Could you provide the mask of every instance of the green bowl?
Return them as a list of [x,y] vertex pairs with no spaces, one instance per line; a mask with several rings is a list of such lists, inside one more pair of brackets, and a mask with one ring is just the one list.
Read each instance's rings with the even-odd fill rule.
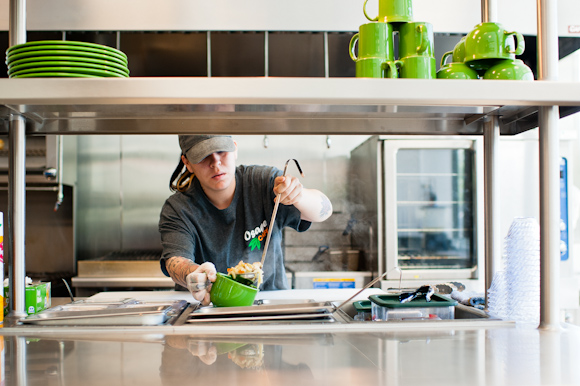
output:
[[216,279],[211,288],[210,293],[211,300],[214,306],[219,307],[228,307],[249,306],[253,305],[254,300],[259,290],[256,288],[242,284],[232,279],[228,276],[218,272]]
[[215,344],[217,351],[217,355],[228,353],[237,349],[244,346],[248,345],[248,343],[223,342],[216,342]]

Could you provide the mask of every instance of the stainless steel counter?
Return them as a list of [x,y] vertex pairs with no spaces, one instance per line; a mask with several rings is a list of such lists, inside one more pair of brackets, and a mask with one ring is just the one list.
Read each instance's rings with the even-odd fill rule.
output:
[[[189,293],[184,291],[133,291],[101,292],[91,297],[86,301],[98,303],[121,303],[131,300],[136,300],[140,303],[149,303],[172,302],[176,300],[184,300],[192,305],[180,316],[167,323],[156,325],[123,325],[95,323],[80,323],[72,328],[69,322],[59,325],[52,323],[21,323],[17,320],[11,319],[7,320],[3,331],[5,335],[33,334],[37,336],[65,336],[74,337],[99,335],[103,333],[134,334],[202,334],[206,336],[217,336],[230,333],[233,327],[238,334],[257,334],[264,335],[354,332],[358,333],[409,330],[420,330],[426,325],[417,321],[366,322],[353,320],[356,312],[351,303],[357,300],[366,300],[371,294],[385,294],[381,289],[372,288],[364,291],[353,298],[338,311],[321,318],[315,316],[306,320],[290,320],[283,318],[262,320],[258,318],[248,321],[235,322],[227,321],[216,323],[199,320],[191,320],[190,313],[196,309],[197,303]],[[308,301],[323,303],[328,302],[337,305],[357,294],[358,289],[311,289],[306,290],[264,291],[258,293],[256,300],[276,304],[296,304]],[[482,328],[513,327],[515,323],[488,317],[484,312],[468,307],[457,305],[454,320],[437,320],[430,324],[430,328],[440,330],[484,327]]]
[[266,385],[373,385],[378,384],[401,385],[565,385],[580,384],[580,373],[576,370],[580,359],[580,331],[571,328],[558,332],[546,332],[535,329],[505,328],[487,329],[483,328],[434,330],[427,327],[410,331],[401,330],[368,333],[354,332],[323,332],[308,334],[236,334],[234,327],[230,333],[206,337],[203,332],[180,334],[118,334],[104,332],[97,335],[70,337],[55,336],[38,338],[33,335],[3,337],[4,351],[5,385],[39,384],[98,385],[138,384],[143,385],[171,384]]
[[[270,324],[246,323],[228,323],[188,326],[167,326],[138,328],[74,327],[3,328],[0,340],[4,342],[4,385],[39,384],[106,385],[127,383],[144,385],[173,384],[281,385],[346,385],[350,384],[365,385],[383,384],[402,385],[477,385],[580,384],[580,373],[576,370],[580,359],[580,328],[568,325],[560,331],[543,331],[531,326],[522,326],[507,322],[476,322],[453,320],[430,322],[382,322],[336,323],[283,322]],[[311,299],[321,301],[344,299],[354,292],[349,289],[334,290],[301,290],[262,292],[260,297],[274,299]],[[142,292],[105,292],[92,296],[93,300],[105,301],[130,297],[154,300],[179,299],[192,300],[190,293],[170,291]],[[361,299],[381,290],[370,289],[359,295]]]

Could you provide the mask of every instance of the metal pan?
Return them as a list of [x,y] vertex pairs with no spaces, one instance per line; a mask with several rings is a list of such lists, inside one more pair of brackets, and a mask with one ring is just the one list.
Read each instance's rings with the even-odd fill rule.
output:
[[319,320],[331,322],[336,320],[330,315],[332,314],[325,313],[321,314],[302,314],[280,315],[249,316],[216,317],[187,319],[187,323],[191,323],[227,322],[258,321],[266,321],[289,320]]
[[265,316],[288,315],[321,314],[328,314],[335,309],[331,302],[308,302],[310,303],[288,304],[270,304],[241,307],[202,307],[190,314],[190,318],[207,318],[249,316]]
[[128,326],[159,325],[165,322],[174,315],[177,310],[173,307],[169,305],[161,305],[159,306],[147,306],[98,310],[76,311],[69,311],[49,310],[43,311],[38,314],[29,316],[20,321],[25,324],[48,325],[82,325],[105,326]]
[[292,304],[313,303],[316,301],[313,299],[261,299],[256,301],[255,302],[256,305],[278,305],[287,304],[285,305]]

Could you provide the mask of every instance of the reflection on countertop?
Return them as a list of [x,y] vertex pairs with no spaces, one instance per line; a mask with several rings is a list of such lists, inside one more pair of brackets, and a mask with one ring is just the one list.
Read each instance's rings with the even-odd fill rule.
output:
[[229,335],[205,337],[198,334],[136,335],[106,333],[71,339],[61,339],[56,336],[44,338],[19,336],[3,337],[4,353],[5,385],[37,384],[50,385],[111,385],[128,384],[151,385],[208,384],[223,385],[342,385],[346,384],[369,385],[379,384],[400,385],[483,385],[580,384],[580,373],[576,370],[580,359],[580,328],[568,326],[560,331],[553,332],[527,327],[504,327],[487,329],[423,330],[359,333],[337,333],[274,335]]

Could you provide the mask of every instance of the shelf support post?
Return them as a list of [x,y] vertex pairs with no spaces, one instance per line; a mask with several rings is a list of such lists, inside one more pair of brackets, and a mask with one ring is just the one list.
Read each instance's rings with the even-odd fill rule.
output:
[[9,269],[10,317],[19,318],[26,316],[25,297],[25,279],[26,275],[25,266],[25,202],[26,198],[25,179],[25,121],[23,117],[18,115],[11,115],[9,123],[9,145],[10,149],[9,168],[8,211]]
[[[25,185],[25,118],[19,115],[11,115],[9,122],[9,137],[10,155],[9,162],[8,221],[8,239],[9,265],[10,317],[20,318],[26,316],[25,303],[25,205],[26,196]],[[26,0],[10,0],[9,33],[9,46],[26,43]]]
[[481,10],[482,22],[497,22],[497,1],[495,0],[482,0],[481,3]]
[[[559,111],[559,106],[541,106],[539,110],[539,151],[540,173],[539,179],[540,189],[540,329],[555,330],[560,328],[559,276],[560,262],[560,236],[559,225],[560,221],[559,194],[559,135],[558,131]],[[537,0],[538,36],[538,81],[558,81],[558,59],[557,2],[549,0]]]
[[485,307],[487,311],[488,305],[487,291],[491,286],[493,276],[497,269],[500,263],[501,253],[501,249],[499,201],[499,188],[498,179],[499,149],[500,133],[499,120],[497,116],[493,115],[486,118],[483,129],[484,131],[484,207],[485,229]]

